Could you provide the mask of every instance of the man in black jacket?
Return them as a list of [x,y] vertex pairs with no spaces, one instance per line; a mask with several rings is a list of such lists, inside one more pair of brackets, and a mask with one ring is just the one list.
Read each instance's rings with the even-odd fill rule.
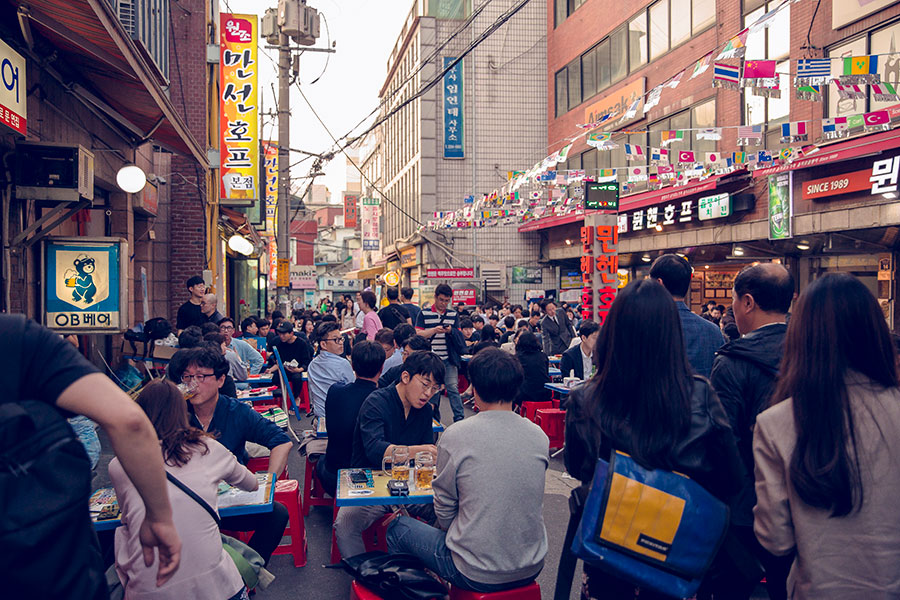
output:
[[582,343],[571,348],[562,354],[560,367],[563,377],[569,377],[574,371],[574,376],[583,380],[589,379],[593,373],[593,353],[599,334],[599,326],[594,321],[584,320],[579,329],[579,335]]
[[[760,562],[765,570],[770,599],[786,598],[786,579],[793,557],[774,557],[759,545],[753,533],[753,507],[756,501],[753,481],[754,466],[752,450],[753,430],[757,415],[769,406],[783,353],[786,328],[785,322],[794,294],[794,281],[789,271],[779,264],[767,263],[745,268],[735,279],[733,293],[733,308],[735,321],[742,336],[724,345],[716,354],[711,374],[711,381],[729,418],[745,468],[745,477],[740,491],[732,503],[732,527],[739,540]],[[744,586],[740,584],[740,568],[728,585],[730,598],[749,598],[759,578],[750,571],[744,573]],[[742,562],[731,555],[733,562]]]

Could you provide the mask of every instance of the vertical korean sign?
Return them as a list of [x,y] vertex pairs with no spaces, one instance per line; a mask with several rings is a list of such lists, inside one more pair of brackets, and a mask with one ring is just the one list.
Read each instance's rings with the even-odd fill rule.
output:
[[619,283],[618,272],[618,255],[617,250],[618,236],[617,215],[613,213],[606,214],[589,214],[585,216],[585,224],[581,229],[582,254],[581,261],[582,285],[582,317],[603,324],[615,299]]
[[361,202],[362,214],[361,230],[362,238],[362,250],[380,250],[380,198],[362,198]]
[[787,239],[792,237],[792,215],[793,209],[792,179],[793,171],[768,176],[769,206],[769,240]]
[[258,196],[258,108],[257,16],[222,13],[220,19],[220,199],[223,204],[251,204]]
[[[443,76],[443,122],[444,128],[443,151],[443,158],[454,159],[464,159],[463,121],[463,101],[462,61],[460,61]],[[447,68],[457,57],[443,57],[443,69]]]
[[26,134],[26,60],[1,40],[0,41],[0,92],[0,123],[22,135]]
[[276,142],[263,141],[265,172],[265,228],[263,234],[268,239],[269,259],[269,277],[272,282],[276,281],[277,271],[277,246],[276,242],[277,226],[278,176],[278,152]]
[[354,229],[358,226],[358,209],[357,205],[360,198],[356,194],[344,193],[343,198],[344,227]]

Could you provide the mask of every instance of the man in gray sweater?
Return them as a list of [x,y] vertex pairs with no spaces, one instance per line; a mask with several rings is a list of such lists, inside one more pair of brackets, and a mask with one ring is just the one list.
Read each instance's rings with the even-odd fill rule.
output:
[[547,538],[542,516],[545,474],[549,464],[549,440],[540,428],[512,412],[512,401],[523,380],[522,370],[516,358],[498,349],[489,348],[481,351],[470,360],[468,371],[479,413],[474,417],[455,423],[443,434],[438,448],[437,473],[433,483],[435,513],[441,530],[408,517],[399,517],[390,524],[386,538],[391,553],[411,553],[421,558],[429,568],[456,587],[486,593],[521,587],[533,581],[542,568],[547,549]]

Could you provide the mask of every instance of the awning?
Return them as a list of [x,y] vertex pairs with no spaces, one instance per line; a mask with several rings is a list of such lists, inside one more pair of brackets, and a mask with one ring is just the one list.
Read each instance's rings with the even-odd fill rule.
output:
[[219,211],[221,216],[225,217],[223,224],[228,230],[228,236],[236,234],[249,238],[256,248],[263,248],[265,244],[258,232],[250,223],[246,215],[230,208],[219,205]]
[[150,59],[140,50],[119,21],[110,3],[105,0],[30,0],[26,3],[9,0],[11,5],[22,9],[32,30],[65,53],[66,61],[77,67],[94,89],[89,91],[76,84],[71,85],[72,92],[108,113],[113,110],[113,118],[140,140],[151,140],[178,153],[192,156],[204,169],[209,167],[206,151],[191,133],[162,88],[165,81]]
[[385,269],[384,265],[376,265],[376,266],[349,272],[343,277],[346,279],[357,279],[361,280],[366,279],[371,279],[383,274]]
[[788,171],[819,166],[866,156],[879,154],[883,151],[900,147],[900,129],[851,139],[820,148],[813,154],[786,164],[754,170],[752,174],[752,178],[757,178]]

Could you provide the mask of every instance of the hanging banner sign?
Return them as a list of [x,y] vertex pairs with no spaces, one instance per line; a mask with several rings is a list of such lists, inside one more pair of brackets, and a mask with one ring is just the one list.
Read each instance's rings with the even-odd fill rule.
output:
[[[444,127],[443,158],[450,159],[459,159],[464,158],[463,116],[463,89],[462,60],[443,76],[443,123]],[[443,69],[446,69],[457,57],[443,57]]]
[[473,288],[468,288],[464,289],[453,289],[451,303],[454,306],[460,303],[469,306],[474,306],[476,303],[476,290]]
[[258,195],[258,96],[257,15],[242,15],[222,13],[220,19],[220,200],[224,204],[252,205]]
[[792,216],[793,208],[792,204],[793,196],[792,184],[793,171],[768,176],[769,204],[769,240],[787,239],[792,237]]
[[642,77],[584,108],[584,123],[596,123],[605,118],[611,119],[610,123],[615,122],[617,128],[643,118],[643,100],[645,92],[646,78]]
[[380,250],[380,198],[362,198],[361,203],[362,221],[361,226],[362,242],[363,250]]
[[457,269],[427,269],[427,273],[426,277],[430,279],[470,279],[474,278],[474,269],[470,268],[459,268]]
[[265,224],[264,235],[277,236],[278,173],[278,158],[277,143],[270,141],[263,141],[265,173]]
[[26,135],[26,119],[27,113],[26,90],[26,60],[0,39],[0,83],[0,123],[10,128],[21,135]]
[[357,205],[360,198],[356,194],[344,193],[343,198],[344,227],[354,229],[358,226],[358,209]]
[[128,262],[127,241],[119,238],[100,237],[59,238],[49,237],[43,246],[43,319],[46,326],[61,333],[110,333],[126,329],[128,299],[127,282],[127,268]]
[[290,259],[277,259],[277,278],[276,283],[277,287],[290,287]]

